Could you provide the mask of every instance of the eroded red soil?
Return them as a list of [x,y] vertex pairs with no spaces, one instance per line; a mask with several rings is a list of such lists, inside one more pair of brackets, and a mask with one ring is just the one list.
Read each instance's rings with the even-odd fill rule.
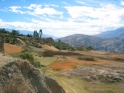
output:
[[14,45],[6,43],[4,43],[4,49],[6,53],[17,53],[22,51],[23,49],[21,47]]

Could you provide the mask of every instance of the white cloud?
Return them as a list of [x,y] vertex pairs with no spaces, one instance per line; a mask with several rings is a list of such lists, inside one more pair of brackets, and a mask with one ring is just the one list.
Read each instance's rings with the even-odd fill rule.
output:
[[66,6],[65,8],[67,9],[68,13],[71,17],[70,19],[69,17],[69,20],[74,21],[79,21],[85,24],[88,24],[88,27],[92,29],[92,28],[96,27],[100,28],[95,30],[98,31],[99,29],[99,32],[101,28],[105,28],[102,30],[107,30],[107,28],[113,28],[111,27],[116,28],[122,26],[124,26],[124,25],[123,21],[121,17],[123,17],[124,15],[124,8],[118,7],[114,5],[110,4],[106,4],[108,5],[102,5],[101,7],[97,8],[85,6]]
[[122,0],[121,3],[121,5],[124,5],[124,1]]
[[[58,15],[62,16],[63,12],[58,11],[53,8],[49,7],[51,6],[58,7],[58,6],[51,4],[46,5],[45,3],[45,8],[42,8],[43,5],[39,4],[31,4],[30,6],[26,6],[22,7],[18,6],[13,6],[9,7],[11,12],[19,13],[24,14],[28,14],[36,16],[41,15],[46,15],[44,14],[51,15]],[[22,10],[23,9],[25,10]]]
[[[49,34],[60,37],[65,36],[72,34],[87,34],[91,35],[93,34],[97,34],[100,32],[108,30],[115,29],[119,27],[124,26],[124,8],[111,4],[101,4],[101,6],[99,7],[80,6],[65,6],[64,8],[68,11],[69,17],[63,15],[64,10],[63,12],[56,10],[56,6],[48,4],[47,5],[35,4],[31,4],[30,6],[20,7],[16,6],[10,7],[11,11],[17,13],[27,14],[35,16],[38,16],[39,19],[37,19],[37,17],[27,20],[31,22],[6,22],[2,20],[0,20],[1,27],[8,28],[12,28],[24,30],[29,30],[33,31],[36,30],[43,29],[44,33]],[[63,16],[63,17],[61,20],[57,19],[59,20],[54,19],[54,17],[58,17]],[[78,1],[80,0],[76,0]]]
[[22,9],[21,8],[20,6],[12,6],[10,7],[9,7],[11,12],[19,13],[24,14],[26,12],[24,12],[18,9]]
[[30,6],[24,6],[24,8],[26,8],[30,10],[37,9],[35,8],[39,8],[43,5],[39,4],[30,4]]

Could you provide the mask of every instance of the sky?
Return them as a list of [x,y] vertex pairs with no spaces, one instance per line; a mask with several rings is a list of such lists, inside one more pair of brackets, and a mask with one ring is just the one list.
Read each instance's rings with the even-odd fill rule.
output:
[[124,1],[122,0],[0,0],[0,28],[6,28],[20,30],[26,30],[34,32],[33,31],[35,30],[39,31],[41,28],[44,34],[46,34],[53,35],[57,37],[62,37],[74,34],[84,34],[91,35],[98,34],[105,31],[112,30],[116,29],[120,27],[124,27]]

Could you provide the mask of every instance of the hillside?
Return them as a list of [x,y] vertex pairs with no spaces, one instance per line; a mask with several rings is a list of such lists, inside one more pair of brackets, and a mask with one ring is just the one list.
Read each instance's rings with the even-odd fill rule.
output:
[[124,42],[123,44],[124,38],[110,38],[108,39],[95,36],[92,36],[80,34],[76,34],[74,35],[69,36],[61,38],[60,39],[60,40],[71,45],[76,46],[88,46],[86,47],[91,46],[95,49],[98,50],[112,51],[117,52],[124,52]]
[[[61,86],[54,80],[48,77],[41,75],[39,70],[35,68],[26,61],[12,59],[14,60],[11,61],[7,63],[5,61],[4,64],[6,65],[0,66],[0,93],[65,93],[65,92]],[[3,55],[0,55],[0,59],[1,57]]]
[[[1,54],[0,55],[0,93],[124,93],[124,71],[123,73],[124,65],[124,54],[122,53],[107,52],[105,51],[88,50],[87,47],[81,47],[84,46],[91,46],[95,45],[95,49],[99,49],[99,50],[103,49],[108,51],[112,50],[119,51],[123,51],[119,49],[124,49],[123,47],[123,43],[124,39],[122,38],[112,38],[106,39],[94,36],[75,34],[77,35],[68,36],[66,41],[66,38],[63,38],[65,41],[73,44],[78,43],[74,46],[82,45],[79,47],[73,47],[68,44],[62,42],[62,40],[58,40],[58,42],[53,42],[55,41],[51,38],[40,38],[24,36],[18,35],[16,36],[11,33],[1,33],[5,36],[4,39],[4,45],[5,53]],[[107,50],[106,48],[107,45]],[[82,48],[84,49],[79,49]]]
[[4,43],[4,49],[5,53],[18,53],[22,51],[23,49],[21,47],[14,45],[6,43]]
[[107,31],[106,31],[96,35],[97,36],[107,38],[114,38],[115,37],[124,38],[124,27],[122,27],[115,30]]

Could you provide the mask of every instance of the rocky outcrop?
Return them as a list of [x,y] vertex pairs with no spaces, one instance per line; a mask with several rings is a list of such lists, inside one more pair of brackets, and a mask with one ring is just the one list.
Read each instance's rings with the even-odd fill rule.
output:
[[0,93],[65,93],[65,92],[61,86],[54,80],[48,77],[41,75],[38,69],[35,68],[26,61],[19,60],[15,60],[12,62],[10,62],[5,65],[1,67],[0,68]]
[[113,83],[120,82],[124,81],[124,72],[119,72],[112,70],[103,69],[91,68],[79,68],[77,69],[76,69],[68,71],[63,72],[63,75],[71,77],[71,76],[75,76],[84,79],[82,80],[90,81],[88,82],[92,81],[96,81],[99,82],[97,81],[104,83]]

